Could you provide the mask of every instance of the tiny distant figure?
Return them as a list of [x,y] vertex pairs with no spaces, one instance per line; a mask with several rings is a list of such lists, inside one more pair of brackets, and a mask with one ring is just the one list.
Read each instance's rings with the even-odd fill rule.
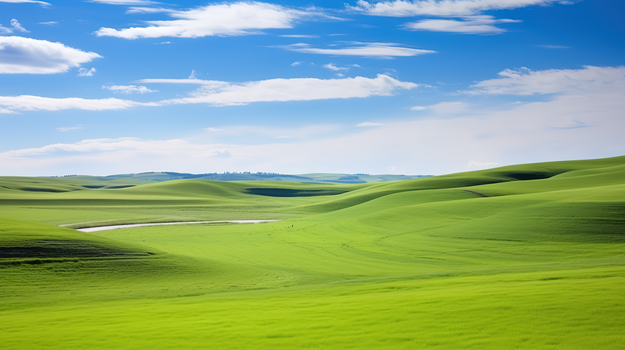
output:
[[293,228],[293,225],[292,226]]

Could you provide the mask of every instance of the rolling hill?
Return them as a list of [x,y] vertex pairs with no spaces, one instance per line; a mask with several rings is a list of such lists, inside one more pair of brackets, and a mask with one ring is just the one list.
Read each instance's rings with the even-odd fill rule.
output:
[[[410,180],[356,184],[241,181],[229,182],[189,179],[143,184],[119,181],[116,186],[95,188],[91,179],[0,178],[0,332],[4,348],[114,348],[327,349],[427,349],[618,349],[623,346],[625,323],[625,157],[602,159],[529,164]],[[217,220],[221,219],[277,219],[272,223],[244,225],[182,225],[120,229],[85,235],[69,228],[126,223]]]

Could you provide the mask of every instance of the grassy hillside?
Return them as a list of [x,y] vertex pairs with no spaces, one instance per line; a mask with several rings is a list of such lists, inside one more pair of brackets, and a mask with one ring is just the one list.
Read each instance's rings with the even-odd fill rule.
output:
[[[403,181],[360,184],[304,184],[277,182],[226,182],[183,180],[114,189],[76,189],[80,183],[38,183],[68,191],[26,191],[20,178],[0,179],[0,260],[0,332],[4,348],[147,348],[293,349],[312,348],[337,349],[506,349],[621,349],[625,338],[625,156],[607,159],[531,164]],[[282,219],[278,222],[249,225],[182,225],[123,229],[86,234],[55,226],[66,223],[78,227],[115,223],[251,218],[256,219]],[[29,256],[6,255],[28,246]],[[45,250],[49,256],[33,256]]]

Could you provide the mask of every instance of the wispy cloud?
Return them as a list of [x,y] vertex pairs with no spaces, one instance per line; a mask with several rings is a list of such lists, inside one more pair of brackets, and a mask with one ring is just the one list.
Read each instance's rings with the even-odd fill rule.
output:
[[[134,138],[85,140],[73,143],[50,144],[44,147],[16,149],[0,153],[2,175],[47,174],[58,172],[61,165],[64,173],[87,173],[106,174],[126,172],[154,171],[154,163],[161,169],[174,169],[187,172],[206,172],[206,161],[210,161],[212,171],[270,171],[288,173],[303,173],[315,169],[345,169],[354,172],[386,172],[392,166],[404,173],[423,174],[439,174],[508,164],[566,159],[591,158],[622,154],[625,104],[625,67],[588,67],[574,70],[525,71],[518,77],[499,76],[495,85],[477,83],[475,89],[486,95],[508,93],[524,95],[534,93],[558,93],[538,101],[512,105],[507,102],[484,109],[468,104],[466,113],[452,118],[415,118],[411,120],[384,120],[384,124],[376,127],[353,127],[328,135],[327,128],[301,138],[297,137],[297,130],[248,127],[248,131],[219,125],[213,127],[224,131],[203,134],[204,139],[185,140],[177,139],[154,140]],[[247,142],[249,133],[261,133],[268,138],[253,143]],[[214,143],[213,139],[222,137],[222,133],[233,137],[226,142]],[[0,101],[0,110],[9,102],[18,101],[17,96]],[[43,106],[41,101],[31,101],[33,106]],[[93,106],[94,102],[84,101],[85,106]],[[292,138],[277,140],[278,135]],[[306,125],[301,132],[308,130]]]
[[332,63],[327,63],[329,64],[325,64],[321,67],[326,68],[334,71],[349,70],[349,67],[338,67],[336,66]]
[[378,75],[375,79],[360,77],[337,79],[329,79],[325,80],[313,78],[283,79],[273,79],[241,83],[232,83],[220,82],[221,84],[210,84],[203,86],[192,94],[192,97],[161,101],[160,104],[179,104],[202,103],[217,106],[243,105],[255,102],[298,101],[304,101],[333,99],[362,98],[372,96],[386,96],[391,95],[398,90],[415,88],[420,85],[409,82],[402,82],[386,75]]
[[356,127],[372,127],[385,125],[386,124],[375,122],[364,122],[356,125]]
[[142,94],[146,93],[159,92],[156,90],[151,90],[144,86],[128,85],[113,85],[109,86],[102,86],[103,89],[107,89],[112,91],[115,93],[121,93],[126,94],[137,93]]
[[468,16],[480,14],[485,11],[494,10],[512,9],[536,5],[546,5],[560,0],[435,0],[416,0],[412,1],[400,0],[373,2],[359,0],[355,6],[347,5],[348,9],[357,12],[369,15],[378,16],[400,17],[423,16]]
[[19,22],[17,19],[11,19],[10,23],[13,28],[11,28],[3,27],[0,23],[0,34],[9,34],[14,33],[14,31],[29,33],[31,31],[26,30]]
[[125,12],[128,14],[143,14],[164,13],[169,13],[176,12],[176,10],[171,9],[167,8],[153,7],[131,7]]
[[568,49],[571,47],[566,46],[554,45],[536,45],[539,47],[551,49]]
[[200,85],[204,85],[218,87],[228,86],[229,84],[228,82],[209,80],[205,80],[194,78],[187,78],[185,79],[141,79],[135,82],[137,83],[150,84],[183,84]]
[[410,48],[401,46],[394,43],[371,43],[351,42],[340,48],[315,48],[310,45],[305,43],[301,43],[276,47],[285,49],[291,51],[314,54],[319,54],[339,56],[355,56],[375,58],[383,58],[408,57],[433,53],[437,51]]
[[46,25],[50,25],[50,26],[58,24],[58,22],[56,21],[49,21],[47,22],[39,22],[38,24]]
[[41,1],[33,0],[0,0],[0,3],[29,3],[38,4],[43,6],[47,6],[50,5],[49,3]]
[[11,112],[15,113],[21,111],[53,111],[69,109],[77,109],[93,111],[112,110],[116,110],[125,109],[140,105],[154,105],[147,103],[139,103],[132,101],[117,99],[113,98],[103,99],[64,98],[55,98],[27,95],[22,95],[18,96],[0,96],[0,106]]
[[50,74],[66,72],[71,68],[90,61],[101,56],[93,52],[86,52],[66,46],[61,43],[14,36],[8,37],[0,37],[0,73],[9,74]]
[[603,89],[607,93],[615,91],[623,91],[625,87],[625,67],[606,67],[586,66],[582,69],[570,69],[533,71],[525,67],[518,69],[507,69],[499,73],[499,78],[482,81],[472,86],[470,90],[464,92],[469,94],[520,95],[550,94],[559,93],[570,93],[574,91],[594,90]]
[[293,38],[319,38],[319,35],[280,35],[280,37]]
[[437,104],[426,106],[416,106],[410,108],[414,111],[431,110],[439,115],[445,115],[462,113],[468,110],[469,106],[463,102],[442,102]]
[[18,31],[27,33],[30,32],[30,31],[26,29],[19,23],[17,19],[11,19],[10,23],[13,28]]
[[406,24],[405,28],[412,30],[420,30],[442,32],[446,32],[466,34],[499,34],[505,32],[506,30],[495,26],[495,24],[502,23],[516,23],[521,21],[506,19],[496,19],[492,16],[484,15],[479,16],[463,17],[462,20],[448,19],[428,19]]
[[94,75],[96,71],[96,69],[94,68],[89,69],[83,68],[79,68],[79,70],[77,76],[85,77],[89,77]]
[[182,11],[171,11],[165,12],[174,20],[147,21],[148,27],[134,27],[121,29],[107,28],[101,28],[94,33],[99,36],[110,36],[128,39],[166,37],[185,37],[190,38],[210,36],[225,36],[258,34],[265,29],[279,29],[292,28],[295,22],[306,17],[322,15],[317,10],[298,10],[278,5],[259,2],[238,2],[234,3],[215,4]]
[[84,125],[83,127],[80,123],[79,125],[71,127],[59,127],[58,126],[57,131],[62,132],[72,131],[75,130],[84,129]]
[[147,0],[91,0],[89,1],[93,2],[112,5],[146,5],[157,4],[158,2]]

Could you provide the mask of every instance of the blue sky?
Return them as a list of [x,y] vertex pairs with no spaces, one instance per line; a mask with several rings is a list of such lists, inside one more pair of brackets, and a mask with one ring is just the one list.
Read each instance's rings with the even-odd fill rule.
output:
[[208,172],[238,171],[439,174],[527,162],[606,157],[624,154],[625,106],[625,24],[619,16],[625,12],[625,3],[614,0],[489,0],[250,2],[111,0],[71,1],[0,0],[0,175],[108,174],[151,171]]

